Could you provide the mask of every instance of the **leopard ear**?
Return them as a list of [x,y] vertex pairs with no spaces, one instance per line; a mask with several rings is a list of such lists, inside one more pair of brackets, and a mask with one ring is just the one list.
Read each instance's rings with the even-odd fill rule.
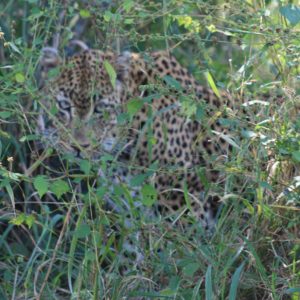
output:
[[38,84],[40,88],[43,87],[43,86],[45,82],[48,78],[48,74],[51,69],[53,69],[58,66],[61,62],[61,58],[59,57],[57,49],[56,49],[52,47],[45,47],[42,49],[42,53],[39,62],[38,72],[37,76],[38,80]]
[[128,51],[126,51],[117,57],[116,64],[117,79],[121,82],[123,83],[128,78],[131,61],[132,55],[133,54]]

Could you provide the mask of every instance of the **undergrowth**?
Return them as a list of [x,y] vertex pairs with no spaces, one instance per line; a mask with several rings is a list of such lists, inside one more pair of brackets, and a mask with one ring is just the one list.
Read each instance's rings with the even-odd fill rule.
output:
[[[0,4],[0,163],[0,299],[240,299],[300,299],[300,220],[299,167],[300,157],[299,80],[300,46],[299,37],[300,7],[290,1],[191,1],[187,0],[139,1],[66,1],[10,0]],[[106,155],[94,160],[88,158],[80,159],[71,154],[60,151],[52,141],[45,144],[36,130],[42,103],[39,88],[44,83],[39,65],[42,49],[47,46],[56,47],[62,56],[69,56],[78,51],[75,40],[83,42],[92,48],[146,52],[168,48],[178,59],[202,84],[209,85],[215,93],[227,88],[234,97],[249,99],[248,104],[266,112],[260,120],[243,120],[237,115],[234,120],[238,126],[244,126],[243,141],[230,141],[234,147],[231,157],[219,167],[225,175],[223,187],[209,186],[223,198],[215,230],[207,233],[194,218],[183,214],[184,207],[172,216],[153,214],[155,202],[149,191],[137,197],[132,196],[132,190],[143,186],[146,179],[141,171],[128,185],[112,183],[110,175],[117,161],[112,156]],[[279,90],[285,102],[276,105],[268,104],[260,95],[269,93],[276,98]],[[186,114],[191,114],[198,109],[187,104]],[[182,226],[180,220],[186,219],[189,226]],[[150,177],[156,168],[147,171]],[[115,204],[112,209],[107,202]]]

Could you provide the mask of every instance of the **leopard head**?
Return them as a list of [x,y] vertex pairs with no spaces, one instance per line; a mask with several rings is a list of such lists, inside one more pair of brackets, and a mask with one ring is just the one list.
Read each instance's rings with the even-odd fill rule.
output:
[[[55,136],[55,139],[62,148],[80,155],[98,157],[103,152],[111,152],[116,150],[120,150],[120,143],[121,129],[118,125],[118,116],[122,110],[126,92],[122,81],[126,76],[128,59],[123,56],[117,56],[110,52],[104,52],[96,50],[87,50],[72,57],[64,63],[58,75],[52,79],[48,80],[42,89],[43,93],[43,98],[42,105],[48,116],[50,127],[50,133]],[[59,65],[60,60],[57,60],[59,69]]]

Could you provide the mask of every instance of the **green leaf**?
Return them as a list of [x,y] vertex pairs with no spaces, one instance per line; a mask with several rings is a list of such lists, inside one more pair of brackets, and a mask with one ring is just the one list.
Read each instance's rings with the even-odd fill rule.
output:
[[205,277],[205,299],[208,300],[213,300],[212,280],[212,267],[213,266],[209,265],[206,272]]
[[24,75],[21,73],[17,73],[16,75],[15,73],[15,78],[18,83],[24,83],[25,79]]
[[60,180],[57,180],[51,184],[50,189],[56,196],[59,200],[63,194],[67,193],[70,189],[70,188],[67,182],[64,181],[59,179]]
[[197,111],[197,103],[191,99],[187,98],[189,97],[183,97],[181,103],[181,109],[184,115],[188,117],[189,118],[196,115]]
[[21,52],[15,44],[11,42],[7,42],[10,47],[11,47],[13,51],[19,54],[21,54]]
[[116,79],[117,76],[115,71],[112,65],[106,60],[104,62],[104,66],[110,78],[111,83],[113,87],[115,87]]
[[89,18],[91,15],[89,11],[85,9],[81,9],[79,13],[82,18]]
[[13,224],[18,226],[23,224],[25,223],[29,228],[30,229],[34,223],[35,219],[34,215],[27,215],[23,213],[21,213],[16,217],[12,219],[11,219],[9,223]]
[[123,5],[124,8],[127,14],[130,10],[132,9],[130,8],[133,8],[135,4],[135,1],[131,0],[124,0]]
[[167,75],[163,77],[165,78],[164,79],[165,81],[168,86],[177,90],[182,90],[181,84],[175,79],[172,77],[168,75]]
[[9,222],[9,223],[19,226],[25,223],[26,215],[23,213],[20,214],[16,217],[11,219]]
[[210,25],[205,27],[209,30],[209,31],[213,33],[217,31],[216,26],[213,24]]
[[200,267],[198,263],[192,262],[194,263],[189,263],[183,267],[183,273],[187,276],[188,276],[192,277],[197,270],[199,270]]
[[85,175],[89,175],[91,170],[91,165],[90,161],[86,160],[81,160],[80,163],[80,170],[84,172]]
[[147,174],[139,174],[135,176],[130,180],[130,185],[133,187],[141,186],[141,185],[145,180],[148,176]]
[[151,185],[146,184],[146,185],[143,186],[141,190],[142,198],[142,203],[147,206],[149,206],[149,207],[153,205],[157,199],[157,192],[155,188]]
[[11,112],[7,111],[1,111],[0,114],[0,118],[1,118],[5,119],[10,117],[12,114]]
[[40,197],[40,198],[45,194],[47,193],[49,187],[49,183],[48,179],[44,176],[40,176],[42,175],[35,177],[33,184],[38,193]]
[[75,236],[78,238],[84,238],[88,236],[91,232],[90,226],[87,224],[83,223],[79,225],[75,232]]
[[117,118],[117,122],[119,125],[123,125],[127,123],[130,119],[130,117],[128,113],[122,113],[118,114]]
[[209,71],[206,71],[205,74],[208,82],[211,88],[217,97],[221,98],[221,96],[218,89],[215,84],[214,80]]
[[192,24],[193,20],[190,16],[177,16],[176,18],[178,22],[179,25],[182,26],[188,27],[189,26]]
[[201,28],[201,26],[200,22],[194,19],[192,19],[192,17],[185,15],[180,15],[178,16],[174,16],[174,19],[178,21],[179,26],[183,26],[186,29],[192,32],[200,32]]
[[300,162],[300,151],[296,151],[292,152],[292,157],[295,161]]
[[240,277],[245,263],[243,262],[235,271],[232,277],[232,281],[230,286],[229,299],[230,300],[234,300],[236,299],[237,291],[238,286]]
[[259,183],[260,187],[267,189],[271,191],[274,189],[272,187],[268,182],[262,181]]
[[205,109],[203,108],[204,107],[198,104],[197,107],[196,111],[196,115],[195,116],[197,121],[202,121],[205,116]]
[[126,18],[124,21],[124,24],[128,24],[129,25],[134,23],[134,19],[130,18]]
[[26,215],[25,222],[26,224],[29,228],[30,230],[35,221],[35,216],[31,214],[32,215]]
[[104,15],[104,19],[107,23],[108,22],[112,19],[113,15],[108,9],[107,11],[105,11]]
[[143,106],[144,104],[142,100],[140,99],[132,99],[134,100],[130,100],[127,104],[127,109],[128,113],[130,116],[134,116]]
[[279,8],[280,13],[293,25],[295,25],[300,22],[300,7],[290,4]]

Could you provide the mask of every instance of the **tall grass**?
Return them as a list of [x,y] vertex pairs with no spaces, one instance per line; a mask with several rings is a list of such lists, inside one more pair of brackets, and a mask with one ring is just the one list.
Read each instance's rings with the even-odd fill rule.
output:
[[[0,125],[0,299],[240,299],[300,299],[299,246],[299,164],[300,160],[299,79],[300,46],[299,41],[300,6],[294,7],[286,1],[173,1],[169,0],[148,2],[127,0],[122,2],[108,1],[11,1],[0,3]],[[57,47],[61,55],[69,56],[78,50],[69,42],[75,39],[84,42],[93,48],[144,52],[168,48],[193,74],[202,84],[209,85],[215,90],[228,89],[234,97],[244,97],[261,111],[261,117],[248,120],[238,114],[231,120],[240,127],[244,126],[243,140],[232,141],[238,144],[225,164],[216,166],[225,174],[224,187],[210,187],[223,198],[215,230],[209,234],[194,219],[180,215],[181,211],[169,218],[149,213],[141,198],[134,198],[130,193],[134,186],[141,186],[145,178],[137,177],[132,185],[110,183],[115,161],[114,157],[106,156],[97,161],[86,159],[79,160],[50,144],[44,149],[36,130],[42,101],[38,86],[42,75],[38,66],[43,46]],[[267,107],[260,95],[268,91],[276,98],[277,90],[281,91],[283,103],[273,102]],[[176,218],[188,218],[189,227],[182,229]],[[117,205],[119,211],[107,208],[107,198]],[[105,172],[99,177],[99,166]]]

